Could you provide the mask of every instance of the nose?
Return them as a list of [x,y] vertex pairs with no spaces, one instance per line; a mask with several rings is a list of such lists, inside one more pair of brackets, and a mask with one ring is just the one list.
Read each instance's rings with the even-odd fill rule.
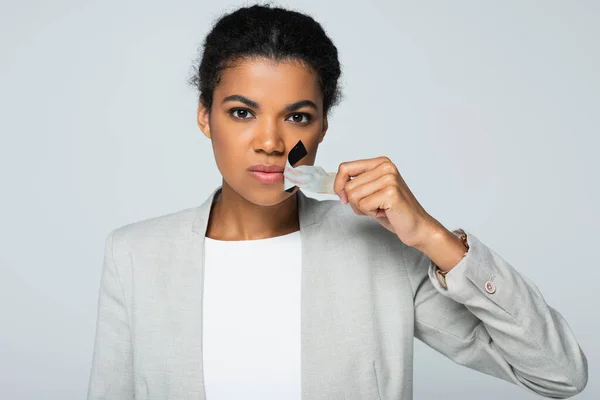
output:
[[281,129],[274,118],[263,118],[261,122],[256,126],[257,130],[255,133],[253,143],[253,147],[256,152],[264,152],[268,154],[275,154],[279,155],[284,153],[285,149],[285,145],[282,134]]

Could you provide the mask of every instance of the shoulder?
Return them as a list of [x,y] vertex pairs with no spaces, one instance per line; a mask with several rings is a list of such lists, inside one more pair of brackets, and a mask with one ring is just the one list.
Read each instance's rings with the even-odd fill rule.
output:
[[123,251],[131,251],[136,249],[148,252],[153,252],[168,244],[183,242],[188,238],[191,231],[191,227],[199,207],[193,207],[166,214],[145,219],[123,225],[112,230],[109,235],[108,239],[116,252]]

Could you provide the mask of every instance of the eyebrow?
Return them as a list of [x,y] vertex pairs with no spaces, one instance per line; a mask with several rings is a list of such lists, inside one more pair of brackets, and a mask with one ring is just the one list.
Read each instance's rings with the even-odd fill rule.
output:
[[230,95],[223,100],[223,103],[228,102],[239,102],[243,103],[249,107],[259,109],[260,107],[258,103],[243,96],[239,95]]
[[312,108],[316,111],[318,111],[318,107],[317,106],[313,101],[309,100],[302,100],[285,106],[285,110],[290,112],[295,111],[299,109],[304,107],[308,107]]
[[[260,105],[256,102],[241,95],[230,95],[223,100],[223,103],[228,102],[239,102],[243,103],[249,107],[257,109],[260,109]],[[304,107],[308,107],[312,108],[316,111],[318,111],[318,107],[313,101],[309,100],[302,100],[285,106],[285,110],[289,112],[295,111],[299,109]]]

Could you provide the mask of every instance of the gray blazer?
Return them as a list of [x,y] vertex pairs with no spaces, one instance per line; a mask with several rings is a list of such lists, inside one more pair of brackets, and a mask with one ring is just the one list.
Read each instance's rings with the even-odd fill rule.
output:
[[[368,217],[355,215],[350,208],[338,201],[313,199],[298,191],[298,200],[302,249],[301,300],[301,394],[303,400],[371,400],[412,399],[413,363],[413,336],[458,363],[513,383],[543,396],[563,398],[579,393],[587,383],[587,362],[572,332],[561,315],[546,304],[537,288],[497,254],[466,230],[470,247],[468,254],[446,277],[448,288],[444,289],[436,278],[431,260],[417,249],[405,245],[393,234]],[[88,399],[157,399],[205,400],[202,354],[203,245],[211,206],[219,187],[201,206],[124,226],[111,232],[107,239],[99,299],[97,328],[88,395]]]

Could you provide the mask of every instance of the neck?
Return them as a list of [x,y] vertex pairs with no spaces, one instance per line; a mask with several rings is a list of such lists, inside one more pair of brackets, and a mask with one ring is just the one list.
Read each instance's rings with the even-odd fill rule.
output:
[[230,186],[223,182],[220,198],[212,207],[208,224],[206,236],[213,239],[222,240],[254,240],[279,236],[298,231],[299,225],[297,195],[293,195],[281,203],[271,206],[261,206],[250,202],[233,190]]

